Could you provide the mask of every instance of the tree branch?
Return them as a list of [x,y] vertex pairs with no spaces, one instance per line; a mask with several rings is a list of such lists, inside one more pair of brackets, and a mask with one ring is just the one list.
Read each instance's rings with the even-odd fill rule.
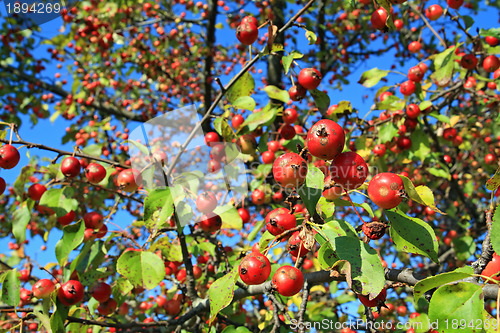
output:
[[[34,85],[43,89],[44,90],[49,91],[63,98],[65,98],[72,93],[67,91],[56,85],[50,84],[35,77],[27,74],[19,69],[12,66],[0,64],[0,69],[10,73],[18,78],[23,81],[34,84]],[[97,101],[93,101],[89,106],[99,111],[105,115],[113,115],[119,118],[142,122],[144,119],[142,115],[127,111],[123,109],[118,108],[108,103],[102,103]]]
[[[170,176],[174,168],[178,162],[181,156],[186,149],[189,144],[193,139],[195,135],[204,122],[209,118],[211,114],[215,109],[226,93],[236,82],[239,79],[260,59],[260,55],[258,54],[247,63],[241,71],[234,76],[221,92],[219,93],[214,101],[203,117],[201,121],[197,123],[183,145],[181,146],[179,151],[172,162],[171,162],[167,171],[167,176]],[[282,33],[292,26],[293,23],[304,13],[305,13],[314,2],[316,0],[309,0],[302,9],[297,12],[284,26],[277,31],[274,37]]]
[[43,150],[55,152],[62,156],[66,155],[79,157],[102,162],[107,164],[125,169],[131,168],[118,162],[98,157],[80,153],[75,153],[58,149],[41,144],[26,141],[22,140],[12,141],[10,143],[9,139],[0,139],[0,142],[5,143],[24,145],[30,148],[35,148]]

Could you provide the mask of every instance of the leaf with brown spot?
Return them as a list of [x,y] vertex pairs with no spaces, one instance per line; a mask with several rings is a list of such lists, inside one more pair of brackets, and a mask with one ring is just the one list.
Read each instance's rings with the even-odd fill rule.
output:
[[352,287],[351,266],[351,264],[346,260],[338,260],[330,269],[331,271],[330,276],[339,276],[344,275],[348,284],[350,288]]
[[486,188],[491,191],[495,191],[499,186],[500,188],[500,166],[495,173],[486,183]]
[[436,263],[439,263],[438,254],[438,244],[436,236],[431,226],[427,223],[417,218],[410,217],[397,209],[393,210],[386,210],[386,215],[390,222],[391,226],[390,231],[390,235],[397,249],[404,252],[423,255],[431,259]]
[[234,289],[238,276],[239,261],[234,264],[234,265],[231,271],[222,277],[216,280],[210,287],[208,292],[209,296],[210,312],[209,326],[213,322],[219,312],[226,307],[232,302],[234,294]]

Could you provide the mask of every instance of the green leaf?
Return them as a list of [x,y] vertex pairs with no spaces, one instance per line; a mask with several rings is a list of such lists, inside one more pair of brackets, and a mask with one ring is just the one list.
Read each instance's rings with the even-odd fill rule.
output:
[[265,220],[260,220],[262,221],[259,221],[254,225],[252,230],[248,235],[246,239],[247,239],[248,242],[254,241],[253,240],[261,231],[265,224]]
[[318,251],[318,260],[322,269],[327,270],[331,268],[339,259],[336,255],[331,246],[329,242],[325,242],[320,248]]
[[[477,332],[469,326],[472,322],[475,328],[477,324],[477,320],[481,318],[484,307],[484,296],[482,290],[482,286],[471,283],[464,282],[460,282],[452,285],[445,285],[441,287],[434,292],[429,305],[429,317],[432,322],[438,322],[438,332],[450,333],[453,332]],[[459,323],[456,326],[451,323]],[[481,330],[476,331],[481,333]]]
[[439,264],[438,253],[438,242],[434,231],[430,225],[418,218],[410,217],[398,210],[386,210],[386,215],[390,222],[390,235],[397,249],[404,252],[424,255]]
[[161,237],[151,246],[150,250],[153,252],[160,250],[165,258],[170,261],[176,261],[183,262],[182,252],[181,248],[179,244],[173,243],[172,239],[165,237]]
[[433,194],[431,190],[426,186],[422,185],[415,187],[410,179],[404,176],[399,175],[402,179],[405,187],[405,191],[409,198],[421,204],[429,207],[433,210],[441,214],[446,215],[446,214],[442,212],[435,206],[435,202]]
[[491,234],[491,242],[492,246],[496,253],[500,253],[500,205],[497,205],[492,219]]
[[163,226],[166,222],[169,217],[173,214],[174,210],[173,199],[169,187],[164,189],[156,189],[150,192],[149,193],[144,202],[144,220],[148,229],[148,230],[152,231]]
[[462,261],[466,261],[467,260],[473,255],[474,255],[476,249],[476,245],[474,240],[472,237],[468,236],[464,236],[457,238],[453,239],[452,244],[453,242],[453,248],[458,260]]
[[444,178],[445,179],[450,180],[451,178],[451,176],[448,170],[446,169],[431,167],[427,169],[428,172],[436,177]]
[[358,82],[359,83],[368,88],[370,88],[376,85],[380,80],[386,76],[390,72],[387,70],[381,70],[377,68],[372,69],[364,72]]
[[437,55],[434,60],[434,65],[436,69],[434,73],[431,74],[430,78],[438,84],[436,85],[442,86],[446,84],[451,80],[453,73],[454,61],[456,57],[455,52],[457,45],[453,46],[455,47],[448,48],[444,51]]
[[58,261],[61,267],[65,264],[68,258],[70,253],[83,242],[85,229],[85,225],[82,220],[76,223],[63,227],[63,235],[61,239],[57,243],[55,247],[55,254]]
[[299,59],[303,57],[303,56],[304,55],[297,51],[293,51],[289,53],[289,54],[282,57],[283,66],[285,71],[285,74],[288,74],[290,67],[294,59]]
[[481,29],[479,35],[483,37],[490,36],[492,36],[500,39],[500,28],[492,28],[487,30]]
[[413,292],[416,303],[427,291],[446,284],[464,279],[470,277],[474,274],[472,267],[468,266],[464,266],[466,267],[459,268],[451,272],[448,272],[426,278],[419,281],[414,287]]
[[107,252],[104,241],[97,241],[95,242],[87,242],[80,251],[77,257],[71,263],[69,271],[71,272],[75,270],[82,275],[86,269],[92,265],[98,268],[106,256]]
[[[47,333],[52,333],[52,330],[50,325],[50,321],[49,314],[44,312],[41,304],[39,304],[34,307],[32,314],[33,313],[40,322],[45,329]],[[44,302],[47,301],[51,302],[49,301],[51,300],[47,298]]]
[[467,15],[460,15],[460,16],[463,20],[465,25],[465,29],[468,30],[474,23],[474,19],[471,17]]
[[97,268],[99,269],[94,269],[86,271],[82,274],[79,277],[80,282],[85,286],[89,286],[96,282],[97,281],[106,277],[111,276],[112,272],[105,269],[107,268]]
[[118,259],[116,268],[118,273],[128,279],[135,287],[143,287],[147,289],[151,289],[157,286],[163,279],[165,275],[165,266],[163,260],[155,254],[150,252],[129,250],[123,253]]
[[353,0],[343,0],[343,6],[344,10],[348,11],[354,8],[355,8],[355,1]]
[[304,138],[301,136],[296,135],[293,139],[285,141],[285,142],[283,145],[284,147],[293,152],[298,153],[300,152],[297,149],[297,144],[300,144],[302,148],[305,145]]
[[23,167],[18,177],[14,183],[13,186],[15,192],[17,196],[21,196],[22,197],[25,192],[25,186],[26,182],[28,182],[30,176],[32,176],[35,170],[34,166],[29,165]]
[[56,214],[58,218],[65,215],[71,211],[76,211],[78,207],[78,201],[72,197],[74,193],[74,189],[70,187],[65,187],[63,188],[51,188],[44,192],[40,200],[39,205],[52,209]]
[[222,220],[222,224],[221,229],[231,229],[242,230],[243,222],[237,210],[232,204],[227,204],[223,206],[218,206],[214,211],[214,213],[219,215]]
[[17,206],[12,216],[12,232],[18,244],[20,244],[24,242],[26,238],[26,234],[27,226],[31,219],[31,212],[35,202],[29,199],[23,202]]
[[262,253],[264,249],[268,246],[271,241],[277,237],[273,235],[266,230],[262,235],[259,241],[259,249],[261,253]]
[[251,96],[255,89],[255,83],[253,78],[249,72],[245,72],[232,86],[227,92],[226,96],[230,104],[234,104],[234,103],[239,97],[246,96]]
[[51,328],[54,333],[65,333],[66,331],[66,327],[65,329],[64,323],[68,315],[70,307],[66,306],[63,305],[57,298],[57,296],[54,296],[54,302],[56,305],[56,307],[52,314],[50,318],[50,324]]
[[1,298],[2,302],[8,305],[16,307],[19,305],[20,299],[20,281],[18,275],[17,269],[8,270],[8,271],[1,275],[0,279],[1,287]]
[[[436,112],[432,112],[428,115],[444,123],[451,125],[450,118],[448,116],[442,115]],[[422,107],[421,110],[423,110]],[[423,101],[422,103],[424,103]]]
[[238,98],[237,98],[233,104],[233,107],[237,109],[243,109],[252,111],[255,109],[256,103],[254,99],[252,97],[248,96],[242,96]]
[[315,104],[319,111],[323,114],[326,112],[330,105],[330,99],[328,95],[324,92],[317,89],[313,89],[315,90],[309,90],[309,92],[313,98],[315,102]]
[[331,218],[333,215],[335,211],[335,205],[333,201],[330,201],[323,197],[320,197],[320,198],[317,204],[316,209],[317,213],[325,220]]
[[376,104],[377,111],[378,110],[383,110],[394,111],[404,109],[405,105],[405,101],[394,95],[388,95],[383,101]]
[[422,131],[417,129],[410,135],[411,143],[411,152],[418,158],[423,162],[426,157],[429,156],[430,152],[431,152],[429,139],[427,135]]
[[128,140],[128,143],[133,145],[145,156],[150,156],[151,152],[146,146],[139,142],[135,140]]
[[311,31],[307,30],[306,31],[305,36],[309,42],[309,45],[314,45],[316,43],[317,39],[317,37],[315,33]]
[[307,174],[305,182],[297,191],[305,205],[309,213],[312,215],[316,212],[316,205],[322,195],[323,190],[324,186],[324,175],[322,171],[318,168],[311,165],[308,168]]
[[[431,323],[427,314],[427,313],[423,312],[418,314],[420,315],[412,318],[409,318],[409,325],[413,325],[410,327],[414,327],[415,333],[427,333],[431,328]],[[425,309],[427,310],[427,306]]]
[[209,326],[216,317],[218,313],[232,302],[234,294],[234,288],[239,275],[238,273],[239,263],[238,261],[233,267],[231,271],[222,277],[213,282],[208,291],[209,297],[210,309],[210,313]]
[[340,101],[337,105],[336,109],[335,109],[334,113],[348,113],[348,114],[352,113],[352,106],[351,102],[347,101]]
[[233,130],[230,126],[226,118],[219,117],[214,120],[214,127],[216,131],[220,134],[224,141],[228,142],[232,142],[233,139],[236,139],[236,136]]
[[132,291],[134,287],[130,282],[129,280],[125,278],[120,276],[113,284],[112,287],[112,294],[114,299],[116,300],[118,304],[123,303],[123,302],[131,291]]
[[391,141],[398,133],[398,129],[395,125],[395,124],[391,122],[386,122],[388,123],[382,124],[379,128],[379,136],[380,143],[385,143]]
[[337,237],[347,236],[351,237],[356,238],[358,237],[354,227],[350,224],[343,220],[332,220],[327,223],[323,225],[322,231],[322,235],[324,235],[331,240]]
[[346,281],[354,291],[373,298],[377,296],[383,288],[385,283],[385,276],[381,261],[376,251],[367,244],[356,238],[348,236],[339,236],[328,240],[339,260],[347,261],[350,265],[350,270],[346,277]]
[[242,125],[248,127],[249,131],[253,131],[261,125],[266,124],[273,122],[276,117],[279,110],[283,108],[279,107],[273,106],[269,104],[258,112],[253,113],[248,116]]
[[231,325],[232,326],[228,326],[221,332],[224,333],[251,333],[251,331],[245,327],[243,326],[235,327]]
[[426,101],[422,101],[419,105],[420,110],[422,110],[422,111],[432,106],[433,105],[431,101],[427,100]]
[[[92,156],[98,157],[102,155],[102,145],[100,144],[92,144],[83,148],[82,151],[85,154]],[[149,151],[148,154],[149,156]]]
[[262,89],[266,92],[269,97],[269,98],[280,101],[287,104],[290,99],[290,95],[289,97],[288,91],[284,90],[272,85],[268,85]]
[[486,188],[491,191],[495,191],[499,186],[500,188],[500,166],[496,171],[494,175],[486,182]]

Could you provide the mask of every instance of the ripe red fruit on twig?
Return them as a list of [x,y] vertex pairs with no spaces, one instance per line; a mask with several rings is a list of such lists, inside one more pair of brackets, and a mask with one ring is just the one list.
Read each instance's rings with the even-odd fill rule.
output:
[[123,191],[128,192],[132,192],[137,191],[138,187],[142,185],[142,177],[139,171],[132,169],[126,169],[121,171],[118,175],[116,179],[116,183],[118,187],[120,187]]
[[217,199],[214,193],[209,191],[207,191],[202,193],[197,197],[196,204],[197,208],[201,213],[206,214],[213,212],[213,211],[217,206]]
[[387,11],[382,7],[380,7],[372,13],[371,18],[370,20],[373,27],[378,30],[384,30],[386,27],[386,23],[388,16]]
[[314,156],[326,160],[330,160],[342,152],[345,144],[345,134],[343,129],[340,125],[333,121],[328,119],[322,119],[313,125],[308,132],[306,139],[306,143],[309,153]]
[[283,187],[293,187],[297,188],[301,186],[304,182],[307,175],[308,168],[307,164],[303,158],[299,155],[295,153],[285,153],[276,159],[273,164],[273,175],[275,180]]
[[0,167],[4,169],[11,169],[15,167],[18,163],[20,159],[20,155],[17,149],[13,146],[9,144],[4,144],[0,149]]
[[266,225],[266,229],[273,235],[277,236],[285,231],[296,227],[296,219],[295,215],[291,214],[287,208],[281,207],[273,210],[267,214],[265,219]]
[[364,159],[359,154],[352,152],[345,152],[338,155],[332,162],[330,169],[330,174],[333,181],[341,186],[346,190],[350,190],[355,189],[362,185],[368,176],[368,167]]
[[82,301],[84,296],[84,288],[82,284],[78,281],[74,280],[69,280],[68,282],[64,283],[58,291],[58,298],[61,303],[66,306],[70,306],[78,303]]
[[366,296],[359,294],[358,293],[358,297],[360,301],[364,306],[369,307],[375,307],[373,306],[381,307],[383,306],[387,296],[387,291],[385,287],[375,298],[371,300]]
[[404,188],[404,184],[401,178],[396,174],[387,172],[385,173],[380,173],[373,177],[370,182],[367,189],[368,194],[371,200],[377,205],[382,208],[387,209],[391,209],[399,205],[405,195]]
[[278,292],[280,294],[284,296],[292,296],[298,293],[302,289],[304,282],[304,277],[302,272],[298,269],[292,266],[286,265],[279,268],[274,275],[272,280],[273,286]]
[[271,272],[271,266],[270,262],[267,257],[262,254],[253,252],[243,258],[239,266],[239,274],[242,281],[248,285],[257,285],[262,283],[266,281],[269,276]]
[[91,289],[90,291],[92,296],[93,297],[98,301],[102,303],[102,302],[106,302],[110,297],[112,292],[111,286],[108,284],[104,282],[99,282],[95,284],[94,284]]
[[101,165],[97,163],[90,163],[85,170],[85,175],[88,181],[93,184],[97,184],[101,182],[106,176],[106,172],[105,168]]
[[298,81],[300,85],[304,88],[308,90],[313,90],[317,88],[321,82],[322,78],[321,73],[317,70],[314,68],[305,68],[300,71],[298,78]]
[[254,43],[258,38],[258,27],[254,24],[252,22],[246,21],[244,24],[243,22],[238,26],[236,34],[237,38],[242,44],[246,45],[250,45]]
[[212,213],[207,214],[209,215],[203,215],[200,219],[200,220],[199,224],[202,230],[208,233],[212,233],[218,231],[216,230],[220,230],[222,224],[222,220],[220,216],[216,214]]
[[70,156],[71,157],[67,157],[62,161],[61,166],[61,171],[63,175],[69,178],[73,178],[77,176],[80,172],[81,170],[81,166],[78,160],[74,157]]
[[40,184],[32,184],[28,189],[28,195],[31,199],[35,201],[39,201],[47,189],[44,185]]
[[50,296],[55,289],[55,283],[48,279],[41,279],[34,284],[32,288],[32,292],[33,296],[39,299],[42,299]]

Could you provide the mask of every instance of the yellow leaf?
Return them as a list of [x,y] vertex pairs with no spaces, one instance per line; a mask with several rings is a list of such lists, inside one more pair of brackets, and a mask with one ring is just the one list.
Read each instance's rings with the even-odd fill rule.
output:
[[450,123],[451,127],[453,127],[457,124],[460,119],[460,116],[457,115],[450,118]]
[[325,287],[320,285],[315,285],[317,286],[313,286],[310,290],[311,293],[316,291],[320,291],[321,292],[326,293],[326,291]]
[[293,296],[292,297],[292,301],[296,306],[300,308],[300,307],[302,300],[302,296],[301,298],[300,293],[297,294]]
[[49,263],[44,266],[45,270],[50,271],[55,267],[59,265],[56,263],[50,262],[52,263]]

